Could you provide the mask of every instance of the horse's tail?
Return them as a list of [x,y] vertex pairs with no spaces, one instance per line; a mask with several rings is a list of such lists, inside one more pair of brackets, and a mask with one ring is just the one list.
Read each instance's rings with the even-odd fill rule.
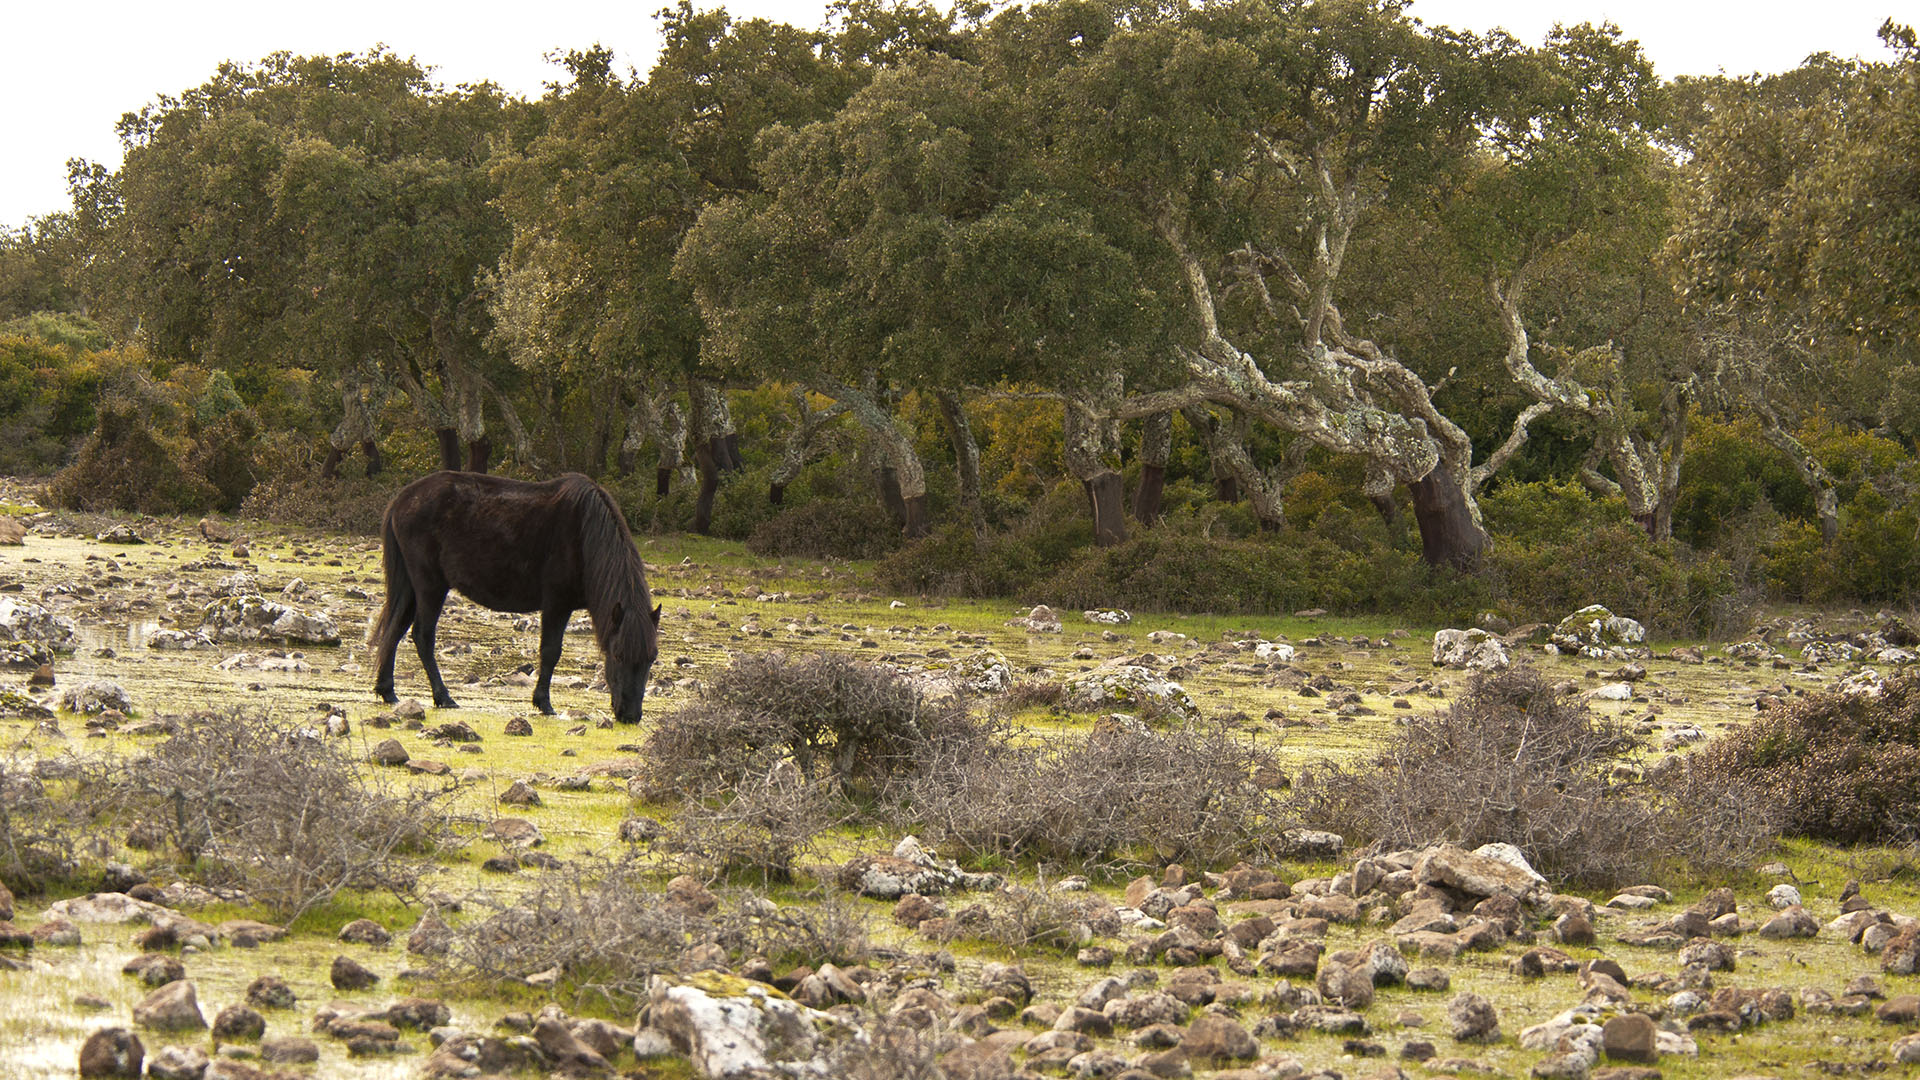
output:
[[404,557],[401,551],[390,508],[383,517],[382,530],[382,558],[386,590],[383,605],[369,629],[366,643],[376,646],[383,642],[389,625],[402,605],[402,598],[411,595],[412,588]]

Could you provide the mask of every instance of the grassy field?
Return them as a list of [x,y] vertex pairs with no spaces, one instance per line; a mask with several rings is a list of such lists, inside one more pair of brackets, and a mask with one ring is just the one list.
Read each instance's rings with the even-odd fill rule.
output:
[[[0,548],[0,586],[76,619],[83,646],[56,662],[57,689],[100,677],[127,688],[136,720],[158,714],[242,710],[297,722],[344,711],[355,755],[392,735],[416,757],[445,761],[448,777],[403,777],[400,782],[452,786],[451,806],[474,824],[505,814],[526,814],[548,837],[543,850],[566,862],[621,853],[616,826],[635,812],[670,820],[673,807],[636,805],[621,782],[594,769],[632,756],[647,732],[610,724],[607,694],[586,689],[600,662],[582,612],[556,673],[554,718],[534,714],[528,702],[538,632],[527,619],[452,602],[440,628],[441,660],[460,710],[428,712],[428,724],[458,718],[482,734],[480,743],[436,747],[413,731],[370,728],[365,722],[390,710],[371,695],[373,661],[361,639],[382,593],[378,549],[364,538],[309,534],[250,522],[225,523],[241,540],[207,541],[192,521],[130,521],[147,543],[115,546],[94,540],[106,519],[42,515],[19,495],[3,511],[44,526],[21,547]],[[1381,744],[1408,715],[1446,708],[1465,686],[1465,675],[1431,666],[1431,628],[1329,614],[1219,617],[1205,613],[1136,613],[1131,624],[1109,629],[1062,611],[1063,633],[1032,633],[1008,623],[1026,610],[1006,602],[959,602],[879,594],[862,563],[756,559],[736,544],[679,536],[641,539],[662,621],[662,652],[644,724],[688,703],[739,654],[832,651],[915,670],[989,647],[1025,679],[1057,677],[1144,652],[1176,655],[1175,674],[1209,717],[1229,719],[1240,736],[1274,752],[1292,770],[1326,758],[1354,760]],[[447,997],[457,1026],[486,1031],[505,1012],[538,1006],[536,991],[413,984],[398,978],[411,962],[403,950],[336,943],[338,927],[366,915],[402,935],[420,914],[387,896],[344,895],[303,915],[286,941],[252,950],[221,948],[186,958],[209,1018],[265,971],[287,978],[307,1010],[336,997],[378,1003],[407,991]],[[118,972],[135,951],[127,927],[88,925],[82,947],[37,950],[22,970],[0,972],[0,1076],[70,1077],[78,1044],[91,1029],[125,1018],[146,989]],[[1514,1036],[1581,999],[1570,975],[1525,981],[1507,969],[1523,945],[1464,955],[1449,966],[1454,991],[1470,988],[1495,1002],[1505,1039],[1489,1047],[1452,1047],[1445,1034],[1445,995],[1386,989],[1368,1014],[1388,1051],[1415,1035],[1441,1044],[1441,1056],[1471,1056],[1499,1075],[1522,1075],[1540,1055],[1517,1047]],[[1696,726],[1709,734],[1752,716],[1756,696],[1818,690],[1845,669],[1788,670],[1721,660],[1703,665],[1665,658],[1679,642],[1658,642],[1633,700],[1593,705],[1634,722],[1657,757],[1668,736]],[[289,603],[331,611],[342,627],[342,645],[274,650],[299,670],[221,669],[220,661],[255,646],[165,652],[144,646],[154,629],[195,627],[208,590],[239,567],[271,598],[297,579],[304,586]],[[1822,1061],[1859,1069],[1885,1060],[1889,1030],[1871,1018],[1803,1017],[1735,1035],[1700,1035],[1700,1059],[1663,1059],[1666,1076],[1804,1075]],[[1882,907],[1919,911],[1920,888],[1903,852],[1788,844],[1778,855],[1798,878],[1810,912],[1825,921],[1837,915],[1840,886],[1855,877]],[[1854,946],[1825,937],[1785,943],[1738,939],[1739,967],[1719,985],[1830,988],[1877,966]],[[53,723],[0,719],[0,731],[17,759],[138,752],[153,739],[87,730],[82,717],[61,713]],[[1091,978],[1064,953],[959,942],[953,987],[964,990],[971,970],[988,959],[1021,961],[1044,997],[1067,1001]],[[508,897],[540,872],[501,876],[479,868],[499,847],[478,838],[444,861],[430,887],[451,896]],[[1296,672],[1359,694],[1345,713],[1217,643],[1247,634],[1297,646]],[[888,848],[899,837],[849,829],[821,838],[809,855],[821,865],[773,895],[800,904],[838,859]],[[1777,879],[1755,872],[1720,882],[1685,874],[1663,882],[1676,896],[1650,915],[1672,914],[1715,883],[1734,887],[1744,916],[1764,915],[1763,893]],[[1332,1035],[1307,1035],[1261,1047],[1349,1075],[1377,1069]],[[352,1059],[324,1038],[317,1076],[365,1078],[413,1076],[419,1058]],[[1651,916],[1607,918],[1600,949],[1569,949],[1578,958],[1611,955],[1631,974],[1672,967],[1672,955],[1615,944],[1604,936]],[[328,964],[344,952],[384,976],[376,989],[340,995],[327,983]],[[1533,663],[1582,690],[1604,683],[1612,665],[1537,654]],[[1034,734],[1081,735],[1096,717],[1028,709],[1013,721]],[[857,899],[877,942],[909,951],[933,948],[893,926],[885,903]],[[1100,868],[1091,887],[1116,901],[1132,873],[1160,871],[1149,852],[1136,865]],[[410,646],[402,645],[398,682],[402,698],[431,699]],[[531,782],[543,804],[528,810],[501,808],[497,796],[517,779]],[[1378,939],[1380,926],[1335,926],[1329,950]],[[58,893],[21,896],[16,924],[29,928]],[[1085,867],[996,866],[1028,884]],[[145,856],[101,835],[92,856],[141,864]],[[1275,867],[1288,880],[1332,874],[1334,864],[1291,863]],[[196,918],[270,917],[256,908],[216,907]],[[292,1017],[269,1017],[269,1035],[306,1027]],[[1886,976],[1888,994],[1920,991],[1913,979]],[[534,738],[502,734],[514,717],[530,720]],[[654,1061],[650,1075],[675,1075],[683,1066]],[[106,1000],[104,1011],[74,1005],[83,994]],[[1400,1027],[1402,1013],[1419,1013],[1427,1028]],[[0,687],[19,689],[25,673],[8,673]],[[558,783],[585,773],[584,789]]]

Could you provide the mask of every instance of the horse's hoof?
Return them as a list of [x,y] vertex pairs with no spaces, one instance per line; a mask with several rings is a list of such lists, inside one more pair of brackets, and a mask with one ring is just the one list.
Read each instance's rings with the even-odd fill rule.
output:
[[391,689],[382,689],[376,688],[374,691],[378,699],[388,704],[397,704],[398,700],[397,693]]
[[550,703],[536,703],[536,708],[541,714],[550,716],[555,715],[555,710]]
[[445,709],[456,709],[460,706],[450,697],[436,698],[434,703],[436,708]]

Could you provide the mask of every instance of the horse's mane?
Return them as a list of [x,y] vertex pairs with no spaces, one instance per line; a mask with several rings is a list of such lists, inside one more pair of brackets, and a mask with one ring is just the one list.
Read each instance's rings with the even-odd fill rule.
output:
[[[567,477],[561,487],[562,500],[576,507],[580,533],[584,592],[598,642],[608,657],[633,660],[645,657],[648,646],[657,642],[657,629],[652,616],[652,603],[644,576],[644,563],[635,546],[625,519],[606,491],[583,476]],[[610,615],[617,604],[623,608],[620,625],[609,634]]]

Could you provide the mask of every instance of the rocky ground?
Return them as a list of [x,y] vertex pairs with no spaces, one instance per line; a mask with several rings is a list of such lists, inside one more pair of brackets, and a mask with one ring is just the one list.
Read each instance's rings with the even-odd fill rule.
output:
[[[839,835],[813,878],[849,883],[876,947],[864,963],[814,971],[720,970],[698,949],[655,985],[639,1015],[547,1001],[540,974],[488,992],[426,980],[438,926],[580,859],[617,853],[636,807],[617,771],[645,734],[611,724],[590,634],[571,632],[555,684],[556,717],[530,714],[533,621],[453,603],[440,631],[442,665],[462,708],[453,713],[375,702],[363,631],[381,596],[377,546],[361,538],[303,534],[247,522],[130,520],[42,513],[18,486],[1,489],[0,575],[1,658],[0,731],[18,764],[153,745],[183,713],[242,708],[302,722],[412,784],[446,786],[478,836],[431,884],[435,911],[346,896],[282,929],[249,902],[156,873],[112,835],[88,853],[108,867],[97,895],[0,895],[0,1076],[125,1075],[137,1039],[149,1076],[718,1075],[764,1067],[821,1075],[922,1075],[936,1056],[950,1076],[1400,1075],[1717,1076],[1874,1072],[1920,1057],[1919,899],[1901,854],[1786,846],[1774,862],[1730,881],[1670,880],[1593,896],[1554,891],[1513,851],[1348,851],[1332,837],[1300,836],[1298,860],[1229,869],[1150,865],[1110,878],[1075,867],[956,867],[899,836]],[[1155,697],[1154,716],[1226,718],[1290,766],[1376,747],[1406,715],[1444,708],[1473,671],[1525,654],[1603,711],[1630,719],[1656,753],[1676,751],[1802,692],[1844,684],[1864,688],[1911,657],[1904,625],[1867,613],[1779,616],[1731,646],[1638,642],[1614,613],[1581,612],[1557,626],[1460,628],[1457,635],[1313,611],[1266,619],[1053,611],[878,596],[857,564],[754,560],[729,544],[664,537],[642,540],[664,627],[648,716],[683,704],[740,652],[840,650],[908,672],[934,690],[961,685],[989,700],[1016,679],[1062,681],[1067,709],[1017,715],[1033,731],[1074,734]],[[1086,931],[1075,947],[1009,950],[954,931],[1009,886],[1071,898]],[[681,877],[662,902],[700,912],[732,899],[718,884]],[[416,660],[402,649],[400,692],[427,698]],[[527,858],[527,825],[538,829],[541,858]],[[771,902],[807,903],[797,888]]]

